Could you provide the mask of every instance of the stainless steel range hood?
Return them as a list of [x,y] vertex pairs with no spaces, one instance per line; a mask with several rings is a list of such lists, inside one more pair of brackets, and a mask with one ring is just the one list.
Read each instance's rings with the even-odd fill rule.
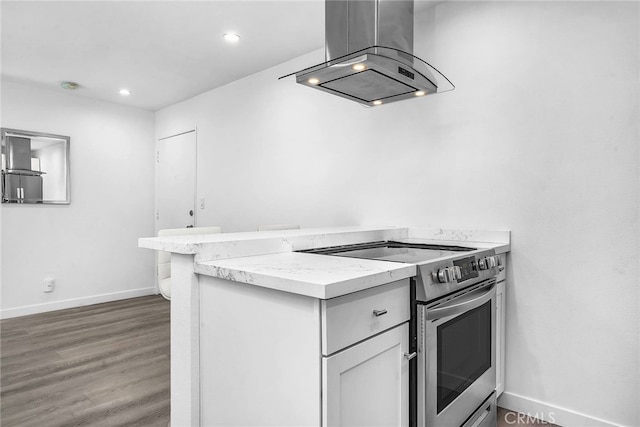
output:
[[43,172],[32,169],[31,148],[31,141],[29,138],[14,136],[6,136],[6,172],[24,175],[42,175]]
[[325,0],[325,14],[326,62],[282,77],[286,78],[295,75],[295,82],[355,101],[367,106],[374,106],[406,99],[411,99],[454,89],[453,84],[435,68],[413,55],[413,24],[414,2],[394,0]]

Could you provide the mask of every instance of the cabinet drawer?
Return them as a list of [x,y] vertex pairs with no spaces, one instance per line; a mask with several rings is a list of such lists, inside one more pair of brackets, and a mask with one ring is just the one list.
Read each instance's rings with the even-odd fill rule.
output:
[[410,316],[410,299],[409,278],[399,281],[327,300],[321,301],[322,321],[322,349],[323,355],[328,355],[408,320]]

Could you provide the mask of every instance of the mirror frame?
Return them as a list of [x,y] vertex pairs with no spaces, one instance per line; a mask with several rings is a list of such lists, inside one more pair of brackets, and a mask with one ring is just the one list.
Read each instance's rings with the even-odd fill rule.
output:
[[6,137],[12,135],[30,137],[37,137],[52,138],[65,141],[65,159],[66,165],[65,169],[66,173],[65,181],[66,187],[66,200],[46,200],[43,198],[42,202],[13,203],[4,200],[4,194],[1,195],[2,199],[1,203],[4,205],[19,205],[23,204],[30,205],[38,205],[42,204],[51,205],[69,205],[71,201],[70,186],[70,137],[66,136],[39,132],[29,131],[8,128],[0,128],[1,138],[1,146],[6,150]]

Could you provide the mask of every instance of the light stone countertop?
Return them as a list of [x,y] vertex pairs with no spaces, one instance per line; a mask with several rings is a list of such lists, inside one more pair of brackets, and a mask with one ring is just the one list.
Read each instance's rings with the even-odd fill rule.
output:
[[414,276],[416,272],[416,265],[385,261],[360,259],[294,252],[307,249],[388,240],[397,240],[495,249],[498,254],[508,252],[510,248],[510,231],[452,230],[433,228],[382,227],[333,227],[325,228],[180,236],[171,236],[139,239],[139,247],[194,255],[194,271],[199,274],[324,299],[331,298]]
[[289,252],[315,248],[335,246],[347,244],[400,239],[407,237],[407,228],[397,227],[370,227],[351,226],[347,227],[314,228],[306,229],[283,230],[192,235],[139,238],[139,247],[176,253],[196,255],[195,260],[202,261],[234,258],[275,253]]
[[416,265],[393,262],[330,256],[294,252],[200,262],[195,265],[196,273],[303,295],[323,299],[327,299],[381,285],[416,275]]

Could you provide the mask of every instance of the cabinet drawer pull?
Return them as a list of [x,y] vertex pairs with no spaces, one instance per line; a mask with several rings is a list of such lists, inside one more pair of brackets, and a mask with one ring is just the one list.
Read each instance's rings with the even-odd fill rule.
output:
[[412,352],[414,353],[404,353],[404,355],[405,359],[410,360],[416,357],[417,356],[417,352]]
[[373,310],[373,314],[377,317],[381,316],[388,313],[386,309],[381,309],[383,310]]

